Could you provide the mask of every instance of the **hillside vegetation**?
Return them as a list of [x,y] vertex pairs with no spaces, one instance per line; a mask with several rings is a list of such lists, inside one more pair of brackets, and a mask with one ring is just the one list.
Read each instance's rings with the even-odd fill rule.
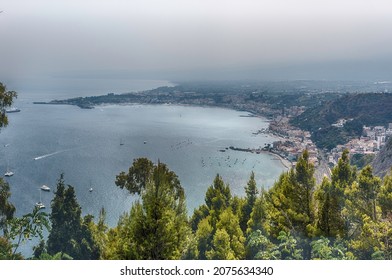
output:
[[[353,94],[345,95],[335,100],[329,101],[314,107],[309,108],[302,114],[291,120],[292,124],[312,133],[312,139],[319,148],[332,148],[339,144],[343,144],[351,138],[360,136],[362,132],[362,125],[372,126],[381,125],[385,126],[392,121],[392,93],[367,93],[365,94]],[[340,119],[352,120],[347,122],[343,127],[335,127],[331,125],[335,123]]]

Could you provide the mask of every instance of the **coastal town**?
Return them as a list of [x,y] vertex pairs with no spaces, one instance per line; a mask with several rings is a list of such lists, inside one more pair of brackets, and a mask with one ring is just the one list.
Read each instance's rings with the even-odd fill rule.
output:
[[[304,150],[308,150],[310,162],[314,164],[317,169],[323,162],[328,164],[328,169],[336,165],[344,150],[348,150],[351,155],[369,155],[374,157],[382,148],[387,142],[388,138],[392,136],[392,123],[388,123],[388,127],[378,126],[373,127],[364,125],[361,137],[352,139],[348,142],[342,145],[338,145],[334,148],[330,150],[321,150],[317,148],[315,144],[311,139],[311,132],[301,130],[289,124],[290,118],[295,115],[300,114],[303,108],[295,107],[289,110],[290,113],[286,116],[280,115],[275,117],[270,123],[269,128],[263,133],[271,133],[281,139],[274,142],[271,151],[288,160],[294,165],[298,157],[302,154]],[[337,127],[342,127],[351,119],[341,119],[331,125]]]
[[[284,90],[272,83],[267,85],[234,85],[209,84],[205,85],[191,84],[183,84],[172,87],[162,87],[146,91],[121,94],[110,93],[106,95],[76,98],[64,100],[54,100],[50,102],[34,102],[38,104],[62,104],[75,105],[85,109],[92,109],[95,105],[110,104],[170,104],[227,108],[249,113],[248,117],[255,117],[260,116],[267,119],[269,126],[255,131],[254,134],[272,134],[277,140],[263,147],[230,147],[236,150],[255,153],[268,152],[277,155],[287,168],[294,166],[299,155],[307,150],[309,154],[309,160],[316,166],[316,176],[318,180],[322,180],[323,176],[330,176],[332,167],[336,164],[344,149],[348,149],[351,155],[375,156],[385,144],[387,140],[392,134],[392,125],[388,111],[378,110],[377,122],[373,114],[371,121],[388,124],[387,126],[368,124],[369,119],[348,117],[340,118],[332,117],[329,111],[323,112],[323,117],[337,120],[331,124],[324,119],[313,121],[320,116],[320,112],[316,110],[310,117],[303,117],[312,108],[326,104],[352,104],[351,98],[357,99],[364,104],[360,107],[351,106],[349,115],[354,116],[363,110],[368,105],[369,109],[380,108],[378,102],[390,102],[390,89],[379,91],[378,84],[369,85],[375,87],[364,90],[374,90],[374,93],[356,95],[359,87],[337,87],[329,89],[323,84],[305,84],[297,83],[284,85]],[[314,137],[322,129],[329,129],[332,134]],[[296,124],[292,121],[298,118],[302,119]],[[340,103],[341,98],[347,98]]]

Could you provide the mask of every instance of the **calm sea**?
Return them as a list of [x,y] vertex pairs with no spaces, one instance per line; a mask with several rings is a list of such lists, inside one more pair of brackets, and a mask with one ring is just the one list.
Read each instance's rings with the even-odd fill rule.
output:
[[[115,186],[115,178],[117,174],[128,169],[135,158],[146,157],[155,162],[159,160],[167,164],[178,176],[186,192],[189,216],[203,202],[206,190],[212,183],[218,172],[230,186],[233,194],[243,195],[245,186],[251,171],[255,172],[258,187],[269,187],[285,169],[275,157],[267,154],[254,154],[229,150],[224,152],[219,151],[229,146],[257,148],[273,142],[274,138],[263,134],[255,135],[254,132],[269,125],[265,119],[253,117],[243,117],[249,113],[225,109],[168,105],[130,105],[124,106],[114,105],[102,106],[89,110],[63,105],[38,105],[31,103],[37,99],[23,96],[23,92],[19,92],[19,97],[16,103],[21,112],[9,114],[10,125],[0,131],[0,171],[4,172],[9,168],[16,174],[6,179],[10,184],[12,193],[11,200],[16,207],[18,216],[30,212],[37,201],[41,200],[46,206],[45,211],[50,212],[50,204],[57,180],[63,172],[66,184],[74,186],[83,213],[97,216],[103,206],[107,212],[107,221],[110,226],[115,226],[120,215],[129,209],[136,198]],[[50,186],[52,192],[42,192],[38,189],[44,184]],[[50,99],[49,95],[42,94],[38,100]]]

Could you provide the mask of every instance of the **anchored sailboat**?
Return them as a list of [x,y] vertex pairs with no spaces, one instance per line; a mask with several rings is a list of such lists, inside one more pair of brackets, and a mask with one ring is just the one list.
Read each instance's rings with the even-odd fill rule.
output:
[[42,202],[41,195],[41,191],[39,188],[40,198],[39,202],[36,203],[35,206],[40,209],[44,209],[45,207],[45,206]]

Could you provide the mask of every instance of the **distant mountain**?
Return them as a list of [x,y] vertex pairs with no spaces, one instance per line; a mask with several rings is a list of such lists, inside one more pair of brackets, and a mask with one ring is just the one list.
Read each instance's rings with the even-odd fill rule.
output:
[[375,174],[381,177],[385,176],[387,173],[391,171],[392,165],[392,137],[391,137],[383,148],[377,155],[372,164],[374,171]]
[[[392,121],[392,93],[364,93],[362,94],[348,94],[334,100],[326,102],[316,106],[309,108],[303,113],[291,121],[292,124],[303,129],[311,132],[313,140],[319,148],[325,148],[330,149],[339,144],[343,144],[353,137],[360,137],[363,125],[372,126],[381,125],[385,126]],[[331,126],[336,123],[341,119],[348,120],[343,127]]]

